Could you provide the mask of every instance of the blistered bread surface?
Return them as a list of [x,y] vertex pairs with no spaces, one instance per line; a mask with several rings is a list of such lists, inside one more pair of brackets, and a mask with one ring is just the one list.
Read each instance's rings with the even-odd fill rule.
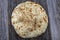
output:
[[41,5],[33,2],[27,1],[22,3],[21,3],[15,7],[15,8],[12,13],[11,20],[13,26],[16,32],[20,37],[25,38],[29,38],[36,37],[40,35],[46,31],[48,23],[48,17],[45,10],[44,9]]

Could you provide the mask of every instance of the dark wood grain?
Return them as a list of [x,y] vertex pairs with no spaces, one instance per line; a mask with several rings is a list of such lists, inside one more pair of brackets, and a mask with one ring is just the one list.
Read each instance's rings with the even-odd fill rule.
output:
[[48,10],[49,14],[50,24],[51,34],[52,40],[60,40],[60,34],[59,36],[60,30],[59,32],[60,27],[60,23],[59,25],[60,21],[59,19],[60,19],[59,13],[60,14],[59,12],[60,10],[58,10],[59,7],[58,2],[60,5],[60,0],[47,0]]
[[5,0],[0,0],[0,40],[8,40],[9,39],[8,32],[8,17],[7,12],[8,14],[7,10],[8,8],[8,3],[7,2],[9,1]]
[[[45,33],[40,36],[39,36],[35,38],[24,39],[18,36],[15,31],[12,25],[11,24],[11,15],[13,10],[19,3],[27,1],[28,0],[0,0],[0,40],[52,40],[50,39],[55,40],[60,40],[60,0],[29,0],[35,2],[36,2],[42,5],[47,12],[47,13],[49,17],[49,22],[48,27]],[[51,31],[51,32],[50,33],[50,31]]]
[[[8,19],[9,23],[9,39],[12,40],[51,40],[51,38],[50,34],[51,36],[50,31],[50,26],[48,24],[48,27],[45,33],[40,36],[33,38],[27,38],[25,39],[18,36],[15,31],[12,25],[11,24],[11,15],[14,8],[20,3],[27,1],[28,0],[9,0],[8,3],[8,14],[9,12],[8,16],[9,20]],[[48,15],[47,5],[47,2],[44,0],[29,0],[35,2],[42,5],[46,11]]]

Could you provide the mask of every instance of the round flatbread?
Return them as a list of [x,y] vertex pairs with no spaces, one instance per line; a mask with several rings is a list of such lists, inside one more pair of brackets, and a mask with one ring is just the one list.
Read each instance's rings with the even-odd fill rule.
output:
[[25,38],[29,38],[36,37],[40,35],[46,31],[48,23],[48,17],[46,13],[46,12],[42,6],[36,3],[28,1],[27,1],[23,3],[21,3],[17,6],[16,7],[13,11],[11,17],[11,21],[14,28],[16,32],[20,37]]

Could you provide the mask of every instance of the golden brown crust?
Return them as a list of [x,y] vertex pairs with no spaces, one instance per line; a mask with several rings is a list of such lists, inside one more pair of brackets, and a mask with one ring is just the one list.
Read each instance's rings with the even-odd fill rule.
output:
[[22,3],[17,6],[14,10],[11,17],[12,24],[14,27],[14,28],[18,35],[24,38],[28,38],[35,37],[42,34],[43,33],[44,33],[47,27],[48,21],[48,17],[45,11],[42,6],[38,4],[33,2],[28,1],[23,3]]

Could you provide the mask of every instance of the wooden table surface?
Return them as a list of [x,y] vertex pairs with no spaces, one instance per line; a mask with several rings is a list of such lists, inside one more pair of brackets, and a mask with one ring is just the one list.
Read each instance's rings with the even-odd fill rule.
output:
[[[50,27],[51,35],[52,40],[60,40],[60,0],[48,0],[46,1],[47,3],[47,9],[49,16],[50,24],[49,22]],[[9,16],[8,13],[9,15],[9,11],[7,10],[11,10],[9,8],[10,6],[9,6],[9,2],[11,2],[10,4],[13,4],[12,2],[13,1],[11,0],[0,0],[0,40],[9,40],[9,37],[10,39],[11,40],[11,38],[8,36],[10,36],[9,33],[9,24],[8,26],[9,22],[10,21],[6,21],[10,18],[8,18]],[[34,0],[35,2],[39,2],[39,0]],[[16,7],[17,4],[14,4]],[[12,8],[13,5],[11,5]],[[16,1],[18,0],[14,0]],[[33,40],[32,38],[31,40]],[[38,40],[37,38],[36,40]],[[21,1],[22,0],[20,0],[20,1]],[[40,0],[40,1],[41,1],[42,0]],[[45,4],[45,6],[46,6],[46,5]],[[13,34],[12,33],[12,35],[13,35]],[[49,37],[49,36],[48,35],[48,37]],[[35,40],[35,39],[34,38],[34,40]],[[41,40],[42,40],[42,39],[41,38]],[[48,40],[49,40],[49,39],[48,38]],[[8,15],[8,16],[7,16],[7,15]]]

